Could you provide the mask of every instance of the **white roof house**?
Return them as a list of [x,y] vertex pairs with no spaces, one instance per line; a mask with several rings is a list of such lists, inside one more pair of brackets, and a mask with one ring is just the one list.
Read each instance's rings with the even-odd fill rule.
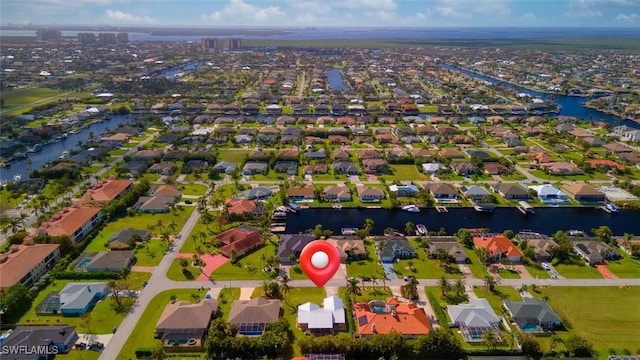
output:
[[310,330],[329,330],[346,325],[345,312],[342,300],[336,296],[331,296],[324,299],[322,308],[315,304],[309,302],[298,306],[298,324],[306,325],[305,327]]
[[418,187],[412,184],[402,185],[396,185],[394,184],[389,186],[389,190],[393,193],[395,194],[399,193],[408,194],[412,194],[419,193],[419,191]]
[[544,184],[542,185],[531,186],[528,188],[535,190],[537,193],[539,198],[544,202],[567,202],[567,195],[559,189],[549,184]]
[[438,170],[446,168],[443,165],[439,163],[423,163],[422,166],[424,173],[429,174],[435,174]]

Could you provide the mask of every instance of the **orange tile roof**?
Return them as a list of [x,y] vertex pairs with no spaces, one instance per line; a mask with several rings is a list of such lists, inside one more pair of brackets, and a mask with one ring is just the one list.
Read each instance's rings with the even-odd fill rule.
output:
[[182,194],[175,186],[169,185],[161,185],[156,188],[153,193],[154,196],[165,195],[181,196]]
[[113,200],[119,196],[134,183],[132,180],[121,180],[111,179],[109,180],[105,180],[95,185],[90,191],[91,196],[92,200],[102,202],[107,202]]
[[379,313],[372,312],[368,303],[357,303],[354,305],[356,320],[356,324],[361,324],[358,329],[358,333],[362,335],[385,334],[396,332],[407,336],[424,335],[429,333],[431,329],[431,324],[423,308],[418,307],[412,303],[403,303],[393,298],[387,299],[387,305],[395,308],[395,312]]
[[3,259],[0,263],[0,288],[8,288],[16,284],[37,265],[44,261],[45,258],[59,248],[59,244],[37,244],[33,245],[15,245],[11,247],[18,250],[4,254],[0,254],[0,258]]
[[101,209],[93,207],[80,208],[70,207],[54,215],[51,221],[42,226],[49,236],[58,236],[65,235],[70,236],[87,222],[95,215],[101,211]]
[[230,199],[226,201],[225,200],[225,204],[230,204],[228,210],[229,214],[241,214],[251,212],[255,209],[256,205],[254,201],[242,199]]
[[501,234],[490,236],[487,237],[483,236],[474,236],[473,239],[474,245],[479,248],[486,248],[489,252],[490,255],[501,253],[506,253],[507,256],[522,256],[521,251],[516,247],[511,242],[507,237]]

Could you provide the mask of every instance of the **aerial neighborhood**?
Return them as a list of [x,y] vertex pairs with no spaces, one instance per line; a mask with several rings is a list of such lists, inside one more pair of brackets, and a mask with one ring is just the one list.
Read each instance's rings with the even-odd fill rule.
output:
[[[586,51],[570,48],[554,53],[539,48],[358,45],[271,47],[244,37],[203,37],[198,41],[130,41],[127,31],[82,32],[69,38],[53,28],[40,28],[36,39],[1,42],[2,118],[0,140],[0,245],[0,359],[371,359],[554,358],[639,358],[640,225],[640,56],[631,48]],[[336,247],[340,267],[323,288],[313,285],[300,262],[303,248],[318,240]]]

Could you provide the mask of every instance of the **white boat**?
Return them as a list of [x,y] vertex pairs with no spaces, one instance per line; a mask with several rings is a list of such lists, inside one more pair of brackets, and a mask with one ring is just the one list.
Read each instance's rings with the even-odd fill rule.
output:
[[411,212],[420,212],[420,210],[416,205],[410,204],[412,205],[406,205],[401,208],[403,210]]
[[609,213],[616,213],[620,210],[619,209],[615,204],[607,202],[604,205],[603,211],[604,210]]
[[428,231],[425,225],[421,224],[417,224],[416,226],[416,230],[417,234],[422,235],[427,235],[428,233]]
[[332,207],[333,209],[340,210],[342,209],[342,205],[338,203],[339,204],[334,204]]
[[21,180],[21,174],[17,174],[13,177],[13,181],[16,182],[20,182]]

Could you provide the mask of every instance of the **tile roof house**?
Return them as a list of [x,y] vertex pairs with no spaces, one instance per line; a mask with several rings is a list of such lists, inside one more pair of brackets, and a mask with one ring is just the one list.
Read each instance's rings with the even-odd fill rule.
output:
[[358,167],[352,162],[348,161],[335,161],[332,165],[333,171],[337,174],[358,175],[359,173]]
[[236,198],[237,199],[227,199],[225,202],[225,206],[229,214],[241,215],[246,214],[253,214],[256,208],[256,203],[255,201]]
[[468,186],[461,186],[460,189],[466,198],[471,201],[478,203],[486,202],[491,198],[491,193],[484,186],[474,185]]
[[215,164],[213,168],[218,170],[221,174],[222,173],[229,175],[236,171],[238,167],[236,163],[229,162],[225,161],[219,161],[219,162]]
[[280,300],[274,299],[255,298],[250,300],[235,300],[232,305],[229,313],[228,322],[237,326],[239,335],[261,335],[265,331],[266,325],[277,321],[280,315]]
[[258,186],[250,189],[245,190],[234,196],[234,198],[243,198],[249,200],[258,200],[265,199],[272,196],[278,190],[266,187]]
[[574,249],[581,258],[591,266],[602,263],[606,260],[619,259],[621,256],[615,249],[604,242],[596,240],[574,240],[572,243]]
[[333,152],[333,157],[335,160],[342,159],[349,159],[350,155],[348,151],[339,148],[335,148]]
[[406,237],[400,236],[376,236],[374,239],[377,249],[379,258],[382,263],[392,263],[399,259],[408,259],[416,257],[416,252],[409,242]]
[[569,162],[555,162],[547,165],[545,167],[549,174],[560,175],[576,175],[583,174],[583,172],[576,164]]
[[345,186],[330,186],[322,189],[322,196],[324,201],[338,202],[347,201],[347,202],[353,200],[349,188]]
[[285,234],[280,236],[277,254],[280,260],[280,264],[290,265],[294,264],[297,259],[299,258],[301,253],[305,246],[314,240],[313,236],[310,234]]
[[328,168],[326,164],[320,163],[316,164],[312,164],[306,165],[303,167],[303,171],[304,175],[322,174],[326,174],[328,172]]
[[564,184],[561,186],[563,190],[577,201],[583,203],[597,203],[605,201],[605,194],[592,186],[588,184],[584,183],[573,183],[569,184]]
[[43,232],[53,237],[67,235],[73,243],[76,243],[86,236],[103,221],[103,212],[101,208],[93,207],[67,207],[60,212],[53,215],[49,222],[43,223],[39,229],[40,234]]
[[118,272],[124,269],[129,269],[134,260],[134,252],[131,250],[115,250],[111,251],[102,251],[95,255],[87,265],[82,270],[89,272],[104,272],[102,271]]
[[379,202],[385,198],[385,194],[381,189],[377,188],[370,188],[363,186],[357,186],[356,190],[359,198],[361,202]]
[[561,325],[562,323],[561,319],[549,305],[546,301],[529,297],[525,297],[520,301],[514,301],[504,300],[503,305],[519,329],[524,332],[531,333],[543,333],[553,329]]
[[497,183],[491,186],[492,190],[498,193],[506,199],[509,200],[529,200],[530,196],[529,192],[520,186],[515,184],[505,184]]
[[90,190],[88,190],[82,200],[83,204],[97,204],[106,205],[110,202],[118,198],[128,191],[133,185],[133,181],[129,180],[107,179],[108,180],[103,180],[94,185]]
[[412,338],[428,334],[431,329],[431,324],[424,310],[413,303],[406,303],[400,302],[394,298],[390,298],[385,301],[379,300],[373,300],[368,303],[355,303],[353,306],[355,314],[357,334],[362,337],[370,337],[376,334],[387,334],[394,332],[401,334],[406,338]]
[[21,283],[28,287],[34,284],[42,275],[50,270],[60,256],[59,244],[35,244],[31,245],[11,245],[8,252],[0,254],[0,289],[7,289],[16,284]]
[[442,182],[436,182],[430,183],[424,185],[425,188],[435,200],[437,203],[457,201],[458,193],[450,184]]
[[315,190],[313,186],[303,186],[301,187],[291,187],[287,189],[287,193],[289,201],[294,202],[298,202],[313,201],[315,198]]
[[297,323],[299,328],[304,331],[308,331],[315,334],[332,333],[337,330],[346,330],[346,319],[344,306],[342,300],[336,296],[331,296],[323,299],[323,308],[313,303],[309,302],[298,306],[297,315]]
[[375,158],[371,158],[369,159],[363,159],[362,162],[363,171],[368,174],[379,174],[388,172],[389,168],[387,161],[383,159]]
[[163,163],[156,163],[151,166],[148,170],[149,172],[154,173],[158,173],[162,175],[168,176],[172,174],[177,170],[177,166],[173,163],[165,162],[161,162]]
[[163,311],[156,325],[156,331],[162,342],[164,347],[175,346],[176,341],[180,346],[193,347],[201,347],[211,321],[218,311],[218,304],[216,300],[205,300],[194,304],[184,301],[173,302],[167,305]]
[[431,237],[431,236],[426,238],[427,240],[427,245],[425,251],[430,258],[437,258],[440,251],[443,250],[458,263],[466,263],[469,258],[464,250],[453,236],[447,237],[449,236]]
[[489,303],[486,299],[471,299],[468,304],[451,305],[447,306],[447,311],[451,319],[454,326],[459,328],[464,340],[468,342],[478,342],[482,341],[483,334],[488,331],[494,331],[498,336],[501,342],[502,336],[500,328],[501,319],[497,316]]
[[346,263],[351,260],[359,260],[367,258],[367,252],[364,243],[364,241],[357,236],[350,236],[333,236],[325,240],[334,245],[338,250],[340,257],[342,263]]
[[492,261],[497,261],[503,258],[507,258],[514,262],[519,262],[523,255],[519,249],[514,245],[511,242],[507,237],[501,234],[495,234],[497,235],[483,236],[473,236],[473,244],[478,248],[482,248],[487,249],[489,257]]
[[137,210],[138,212],[147,213],[165,213],[169,212],[171,207],[175,204],[176,200],[175,196],[167,195],[161,195],[157,196],[141,196],[136,203],[132,208]]
[[[527,246],[532,248],[534,253],[535,258],[539,261],[551,261],[553,249],[559,246],[554,240],[546,236],[542,236],[538,238],[526,238]],[[524,241],[521,238],[520,241]]]
[[220,240],[224,245],[220,249],[220,253],[225,256],[231,258],[232,253],[235,252],[235,256],[238,258],[244,255],[251,250],[264,244],[264,240],[260,232],[255,228],[245,225],[241,225],[239,226],[228,230],[216,236],[216,239]]
[[[0,348],[0,358],[8,360],[39,359],[43,359],[44,354],[38,354],[38,351],[33,351],[29,354],[26,350],[36,349],[43,353],[45,349],[51,354],[66,354],[72,349],[79,337],[74,326],[18,326],[4,339]],[[12,350],[20,348],[18,347],[24,347],[24,351],[21,350],[19,354],[15,354]]]
[[62,315],[81,315],[87,312],[96,304],[98,300],[102,299],[109,294],[109,290],[107,282],[69,282],[59,293],[60,302],[59,311]]
[[131,248],[130,241],[137,239],[142,242],[146,241],[150,238],[150,234],[148,230],[140,229],[136,229],[132,227],[129,227],[111,236],[108,240],[108,245],[109,249],[116,250],[128,249]]

